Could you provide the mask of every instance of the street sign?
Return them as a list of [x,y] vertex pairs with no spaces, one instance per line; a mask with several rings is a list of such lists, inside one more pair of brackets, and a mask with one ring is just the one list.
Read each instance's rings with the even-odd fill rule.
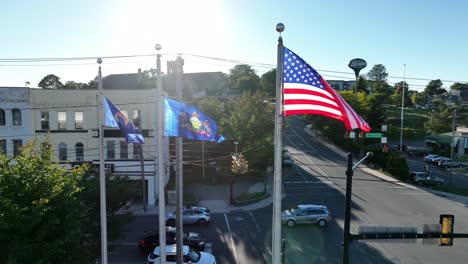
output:
[[388,128],[387,125],[382,125],[381,128],[382,133],[383,132],[387,132]]
[[387,142],[387,137],[381,137],[381,142],[382,144],[386,144]]
[[355,138],[356,137],[356,133],[353,131],[352,130],[349,134],[349,138]]
[[382,137],[382,133],[366,133],[365,138],[380,138]]

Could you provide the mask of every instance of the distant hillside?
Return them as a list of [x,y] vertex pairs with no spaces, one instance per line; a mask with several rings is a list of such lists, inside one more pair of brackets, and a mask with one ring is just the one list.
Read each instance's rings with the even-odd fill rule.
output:
[[[430,110],[426,109],[414,108],[404,108],[404,132],[403,137],[408,140],[415,140],[424,139],[425,134],[424,123],[425,122],[430,120]],[[401,114],[401,107],[390,107],[386,108],[387,118],[387,124],[389,127],[389,132],[387,135],[389,138],[389,140],[396,140],[400,138]]]

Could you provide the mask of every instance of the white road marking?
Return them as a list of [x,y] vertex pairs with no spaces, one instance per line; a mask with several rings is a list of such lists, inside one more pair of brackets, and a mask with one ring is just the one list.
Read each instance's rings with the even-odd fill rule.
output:
[[312,182],[308,181],[308,182],[297,181],[293,181],[291,182],[283,182],[283,184],[331,184],[334,182],[330,181],[316,181]]
[[249,213],[251,216],[256,227],[259,232],[261,232],[261,230],[256,221],[251,211]]
[[236,249],[231,233],[229,222],[227,216],[226,212],[224,215],[227,226],[229,232],[229,236],[231,241],[231,245],[233,245],[231,247],[233,251],[235,260],[235,263],[239,263],[238,260]]
[[430,194],[431,194],[433,193],[425,192],[414,192],[402,193],[402,192],[399,194],[411,194],[409,195],[416,194],[427,194],[425,195]]

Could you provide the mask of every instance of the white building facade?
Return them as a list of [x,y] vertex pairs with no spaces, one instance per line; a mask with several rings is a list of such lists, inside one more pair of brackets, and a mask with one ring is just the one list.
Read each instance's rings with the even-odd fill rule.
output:
[[[54,147],[58,162],[68,163],[72,165],[85,163],[99,164],[99,148],[97,94],[98,90],[61,90],[14,88],[0,88],[0,143],[6,145],[0,151],[4,151],[8,155],[13,155],[15,147],[21,142],[21,146],[34,136],[40,141],[49,137]],[[152,89],[142,89],[138,90],[103,90],[105,96],[125,114],[140,130],[144,134],[145,144],[127,143],[118,128],[104,128],[104,152],[106,168],[114,175],[128,175],[131,180],[140,181],[144,175],[149,205],[154,205],[158,196],[157,141],[153,135],[155,116]],[[169,179],[169,138],[163,138],[163,155],[165,171],[165,184]],[[19,118],[17,109],[22,114]]]
[[32,122],[32,107],[30,103],[30,90],[26,87],[0,87],[0,153],[10,156],[19,154],[19,149],[30,140],[33,135]]

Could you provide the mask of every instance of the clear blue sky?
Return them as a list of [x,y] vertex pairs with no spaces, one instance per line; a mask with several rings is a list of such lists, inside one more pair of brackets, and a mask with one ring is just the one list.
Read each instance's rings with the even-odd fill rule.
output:
[[[468,29],[467,2],[462,0],[400,0],[386,1],[380,0],[336,1],[299,0],[277,1],[273,0],[151,1],[92,1],[88,0],[72,1],[37,1],[16,0],[0,2],[1,25],[0,58],[0,86],[23,86],[28,80],[34,88],[42,78],[51,73],[60,77],[62,82],[70,81],[87,82],[97,75],[97,66],[94,60],[55,62],[30,62],[24,63],[8,62],[3,59],[66,57],[88,57],[142,54],[152,54],[156,43],[162,44],[163,60],[174,60],[177,53],[181,53],[185,61],[184,72],[217,71],[228,72],[236,63],[192,57],[191,54],[276,65],[277,33],[274,26],[281,21],[286,27],[283,36],[284,44],[302,57],[327,79],[353,79],[353,74],[331,73],[322,70],[353,73],[347,65],[350,60],[357,57],[365,59],[369,66],[360,73],[365,73],[376,64],[384,64],[390,76],[401,77],[387,79],[391,83],[401,81],[406,63],[406,76],[411,89],[420,90],[429,82],[409,79],[414,78],[450,80],[468,82]],[[103,74],[130,73],[155,67],[155,57],[104,59]],[[269,68],[254,66],[260,76]],[[451,82],[444,82],[444,87],[450,86]],[[163,72],[167,65],[163,62]]]

